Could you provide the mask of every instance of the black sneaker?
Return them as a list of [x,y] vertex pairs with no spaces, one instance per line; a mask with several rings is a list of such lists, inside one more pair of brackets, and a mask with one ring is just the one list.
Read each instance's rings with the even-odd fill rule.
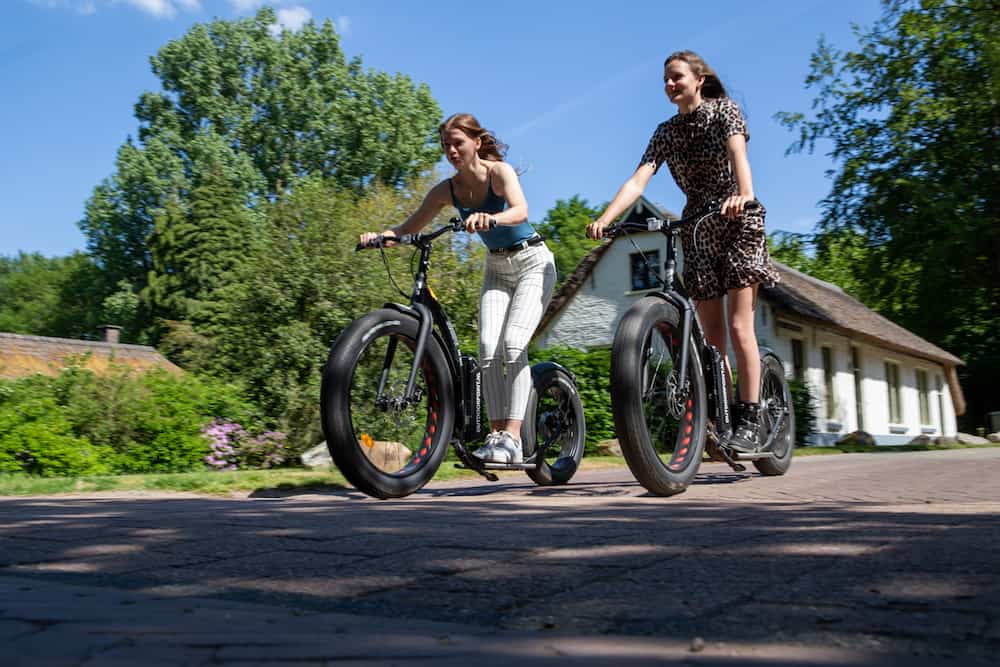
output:
[[734,433],[728,444],[729,448],[735,451],[745,453],[752,453],[757,452],[760,444],[759,440],[760,424],[760,404],[742,401],[737,404],[738,418]]

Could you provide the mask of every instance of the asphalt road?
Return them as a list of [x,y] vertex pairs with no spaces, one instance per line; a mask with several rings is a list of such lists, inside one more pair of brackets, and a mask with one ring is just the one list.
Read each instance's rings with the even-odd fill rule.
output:
[[788,475],[776,479],[732,472],[722,464],[707,464],[688,492],[671,498],[650,497],[623,468],[581,472],[567,487],[540,488],[526,477],[434,483],[408,499],[377,502],[353,491],[291,494],[263,490],[248,498],[214,498],[177,494],[114,494],[0,499],[0,665],[210,664],[449,665],[620,665],[673,664],[742,665],[997,664],[1000,643],[1000,448],[933,452],[844,455],[796,459]]

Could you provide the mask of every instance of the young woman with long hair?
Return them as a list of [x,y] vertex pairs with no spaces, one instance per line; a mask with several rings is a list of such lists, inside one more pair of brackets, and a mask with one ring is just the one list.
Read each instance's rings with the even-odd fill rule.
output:
[[[471,114],[460,113],[451,116],[440,125],[439,134],[445,156],[457,173],[438,183],[426,195],[418,209],[401,224],[381,233],[384,238],[417,232],[428,224],[445,206],[454,206],[462,217],[467,231],[478,233],[488,250],[480,301],[479,357],[484,383],[484,396],[491,429],[484,445],[473,453],[487,462],[520,463],[523,459],[520,432],[532,383],[526,348],[551,297],[556,277],[554,258],[542,239],[528,222],[528,207],[516,172],[504,159],[506,147]],[[380,234],[368,232],[360,236],[361,243],[368,243]]]
[[[697,313],[708,341],[725,354],[727,347],[727,327],[734,347],[739,381],[739,396],[735,433],[730,445],[737,450],[752,452],[759,446],[759,401],[760,359],[754,327],[754,310],[758,285],[775,283],[779,278],[768,256],[764,228],[765,210],[762,206],[744,210],[746,202],[756,199],[747,154],[748,128],[738,105],[730,99],[714,70],[692,51],[677,51],[664,62],[664,86],[667,99],[677,106],[678,114],[657,126],[634,174],[624,183],[602,215],[586,227],[588,236],[600,240],[604,230],[642,194],[653,175],[666,162],[677,185],[687,197],[684,216],[697,212],[710,200],[722,201],[721,212],[704,220],[696,227],[681,230],[685,288],[696,304]],[[726,318],[728,298],[728,328]]]

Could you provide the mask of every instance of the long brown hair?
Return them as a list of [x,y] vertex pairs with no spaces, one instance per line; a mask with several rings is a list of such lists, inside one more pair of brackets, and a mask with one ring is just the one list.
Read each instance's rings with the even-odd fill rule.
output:
[[673,60],[681,60],[687,63],[696,76],[704,76],[705,78],[701,91],[702,97],[707,98],[722,98],[727,96],[726,90],[715,71],[695,52],[688,50],[683,50],[672,53],[664,62],[664,68]]
[[460,130],[471,139],[481,139],[481,145],[478,151],[479,157],[498,161],[503,161],[508,148],[506,144],[500,142],[494,133],[482,127],[476,117],[467,113],[456,113],[445,120],[438,128],[439,136],[445,132],[456,128]]

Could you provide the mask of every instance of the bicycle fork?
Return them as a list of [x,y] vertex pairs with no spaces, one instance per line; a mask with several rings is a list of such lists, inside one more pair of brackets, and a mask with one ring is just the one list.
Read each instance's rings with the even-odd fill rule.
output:
[[397,337],[390,337],[379,381],[376,397],[376,404],[384,410],[390,407],[401,408],[418,401],[422,398],[416,388],[416,376],[426,349],[427,338],[430,334],[432,321],[432,316],[429,309],[422,303],[416,302],[411,304],[418,314],[418,334],[414,352],[414,356],[405,391],[402,397],[395,399],[399,405],[389,406],[389,401],[383,394],[395,353],[398,341]]

